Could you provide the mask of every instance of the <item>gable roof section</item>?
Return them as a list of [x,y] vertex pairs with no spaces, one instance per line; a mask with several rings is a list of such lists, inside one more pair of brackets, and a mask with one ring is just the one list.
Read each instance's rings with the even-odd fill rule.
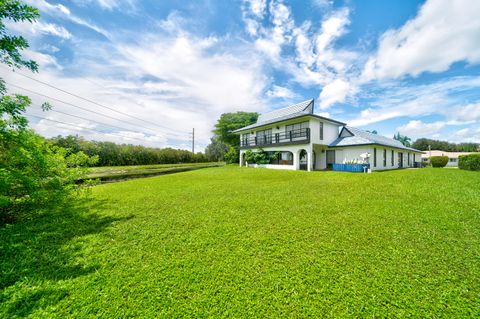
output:
[[422,153],[422,151],[404,146],[402,143],[394,139],[364,131],[359,129],[348,126],[341,129],[341,131],[338,138],[329,145],[331,147],[357,146],[362,145],[379,145],[402,149],[418,152]]
[[313,98],[288,107],[276,110],[263,114],[258,117],[257,123],[266,122],[280,118],[286,117],[291,115],[300,113],[309,114],[313,114],[313,102],[314,104]]
[[345,123],[326,118],[313,114],[314,106],[314,100],[310,99],[294,105],[267,113],[260,115],[256,123],[233,131],[235,133],[259,127],[266,125],[310,115],[315,117],[339,124],[341,125],[345,125]]

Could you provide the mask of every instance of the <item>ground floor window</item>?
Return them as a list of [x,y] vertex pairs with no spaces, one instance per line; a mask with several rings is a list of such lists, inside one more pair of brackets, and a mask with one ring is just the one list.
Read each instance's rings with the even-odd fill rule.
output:
[[394,150],[391,150],[391,166],[394,166]]
[[286,151],[284,152],[269,152],[267,153],[272,153],[272,155],[275,155],[276,153],[276,156],[271,156],[270,164],[281,165],[293,165],[293,153],[291,152]]

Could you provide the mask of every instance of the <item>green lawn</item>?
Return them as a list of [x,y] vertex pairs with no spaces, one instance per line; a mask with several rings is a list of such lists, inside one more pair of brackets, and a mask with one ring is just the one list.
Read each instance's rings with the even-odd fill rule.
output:
[[0,228],[0,317],[83,318],[165,317],[206,318],[305,317],[320,318],[333,317],[464,318],[480,316],[480,174],[461,170],[439,169],[404,170],[367,174],[327,172],[297,172],[239,168],[228,166],[97,186],[93,189],[90,201],[44,215],[38,219]]
[[87,178],[99,179],[103,181],[116,181],[129,179],[143,177],[147,177],[187,171],[203,168],[215,167],[224,165],[224,163],[209,162],[207,163],[194,163],[172,164],[137,165],[133,166],[113,166],[95,167],[91,168]]

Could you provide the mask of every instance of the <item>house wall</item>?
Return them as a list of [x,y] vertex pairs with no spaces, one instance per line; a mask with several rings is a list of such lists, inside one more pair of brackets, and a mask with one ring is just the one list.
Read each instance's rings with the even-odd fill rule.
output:
[[[258,131],[264,131],[262,130],[272,129],[272,137],[277,133],[282,133],[286,132],[286,126],[288,125],[305,122],[309,122],[310,134],[310,139],[312,143],[319,144],[323,144],[327,145],[334,141],[338,136],[340,129],[340,125],[326,121],[316,118],[308,118],[296,119],[279,123],[275,123],[270,125],[263,126],[259,128],[252,129],[251,131],[240,134],[240,141],[244,138],[244,133],[249,133],[251,137],[255,137]],[[324,129],[323,140],[320,140],[320,122],[324,122]]]
[[[311,142],[317,144],[323,144],[328,145],[338,138],[339,133],[340,129],[340,125],[326,121],[316,118],[312,118],[310,121],[310,126]],[[320,125],[321,121],[323,124],[323,140],[320,140]]]
[[[355,160],[361,162],[360,154],[368,152],[371,156],[368,161],[373,172],[374,171],[379,171],[399,168],[398,163],[399,153],[403,153],[403,167],[405,168],[414,166],[413,156],[414,152],[389,147],[377,146],[361,146],[357,147],[335,148],[335,163],[340,164],[345,161],[350,161]],[[421,153],[415,153],[415,162],[421,162]],[[374,156],[375,152],[373,148],[377,148],[376,157],[377,157],[376,166],[374,166]],[[387,150],[386,155],[386,165],[384,165],[384,152],[385,148]],[[392,156],[392,149],[394,152],[394,161],[392,166],[391,160]],[[408,154],[410,154],[410,164],[408,164]]]
[[[266,164],[265,167],[274,169],[297,170],[300,168],[299,158],[299,154],[301,150],[306,150],[310,157],[312,151],[311,144],[303,144],[299,145],[294,145],[274,146],[261,148],[265,151],[277,152],[287,151],[292,152],[293,156],[293,165],[282,165]],[[244,166],[246,163],[242,163],[243,155],[247,150],[240,150],[240,166]],[[252,152],[257,152],[261,149],[251,149]]]

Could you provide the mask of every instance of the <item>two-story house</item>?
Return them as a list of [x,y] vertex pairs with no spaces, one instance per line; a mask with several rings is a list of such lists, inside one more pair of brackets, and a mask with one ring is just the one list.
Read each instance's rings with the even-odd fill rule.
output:
[[281,109],[260,115],[256,123],[239,129],[234,132],[240,135],[240,166],[246,165],[245,152],[249,149],[255,152],[261,149],[267,152],[273,152],[278,155],[265,167],[279,169],[304,170],[321,170],[326,169],[334,164],[341,164],[347,162],[368,162],[372,170],[379,170],[412,167],[421,160],[421,151],[407,147],[396,140],[348,126],[342,122],[314,114],[314,100],[312,99]]

